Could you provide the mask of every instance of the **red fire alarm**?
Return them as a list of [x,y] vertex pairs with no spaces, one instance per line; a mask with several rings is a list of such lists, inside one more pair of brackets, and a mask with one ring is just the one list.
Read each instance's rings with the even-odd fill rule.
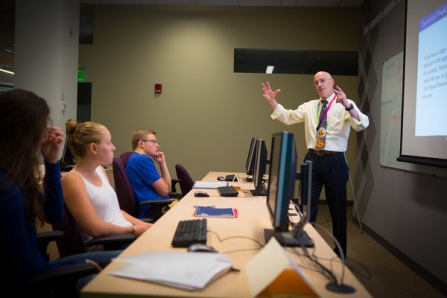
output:
[[155,93],[157,94],[161,94],[162,92],[162,84],[155,84]]

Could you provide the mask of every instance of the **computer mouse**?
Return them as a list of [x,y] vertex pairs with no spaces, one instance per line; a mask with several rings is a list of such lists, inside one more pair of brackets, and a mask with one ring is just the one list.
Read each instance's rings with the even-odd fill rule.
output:
[[196,191],[194,194],[195,197],[209,197],[209,194],[207,192],[201,191]]
[[223,176],[219,176],[218,175],[217,180],[221,181],[225,181],[227,179]]
[[206,252],[217,253],[217,250],[216,250],[212,247],[202,243],[196,243],[192,244],[188,247],[187,252]]

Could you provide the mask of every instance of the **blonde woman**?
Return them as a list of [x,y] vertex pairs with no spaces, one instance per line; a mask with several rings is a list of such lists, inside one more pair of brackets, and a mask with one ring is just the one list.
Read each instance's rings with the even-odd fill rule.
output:
[[150,228],[152,224],[144,222],[132,216],[120,209],[118,199],[104,169],[101,165],[112,163],[115,147],[112,142],[110,131],[103,125],[93,122],[76,123],[75,121],[67,122],[68,145],[77,162],[73,169],[62,178],[62,186],[66,206],[83,232],[84,242],[95,237],[116,234],[134,234],[138,237]]

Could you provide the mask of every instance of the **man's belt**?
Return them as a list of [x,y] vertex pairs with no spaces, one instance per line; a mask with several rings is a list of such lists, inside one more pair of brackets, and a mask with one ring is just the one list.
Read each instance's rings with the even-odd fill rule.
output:
[[332,151],[322,150],[308,149],[308,152],[319,156],[328,155],[332,155],[340,153],[341,153],[343,152]]

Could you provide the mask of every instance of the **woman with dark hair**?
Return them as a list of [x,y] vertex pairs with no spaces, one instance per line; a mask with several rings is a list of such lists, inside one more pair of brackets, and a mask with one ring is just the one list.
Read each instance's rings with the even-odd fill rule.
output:
[[[40,253],[37,241],[37,224],[43,226],[45,222],[50,223],[58,223],[62,221],[64,214],[64,203],[61,182],[61,176],[58,160],[58,155],[64,140],[64,134],[60,128],[52,126],[49,118],[50,110],[46,101],[32,92],[20,89],[15,89],[0,94],[0,137],[1,141],[0,150],[0,236],[2,240],[0,247],[0,252],[4,274],[1,280],[1,284],[16,291],[21,290],[26,279],[48,268],[62,266],[75,263],[89,262],[97,265],[98,271],[110,262],[111,258],[117,257],[121,251],[113,251],[75,255],[49,262],[46,262]],[[43,180],[43,191],[40,191],[37,175],[40,158],[43,158],[45,173]],[[94,276],[90,276],[78,282],[78,290]]]

